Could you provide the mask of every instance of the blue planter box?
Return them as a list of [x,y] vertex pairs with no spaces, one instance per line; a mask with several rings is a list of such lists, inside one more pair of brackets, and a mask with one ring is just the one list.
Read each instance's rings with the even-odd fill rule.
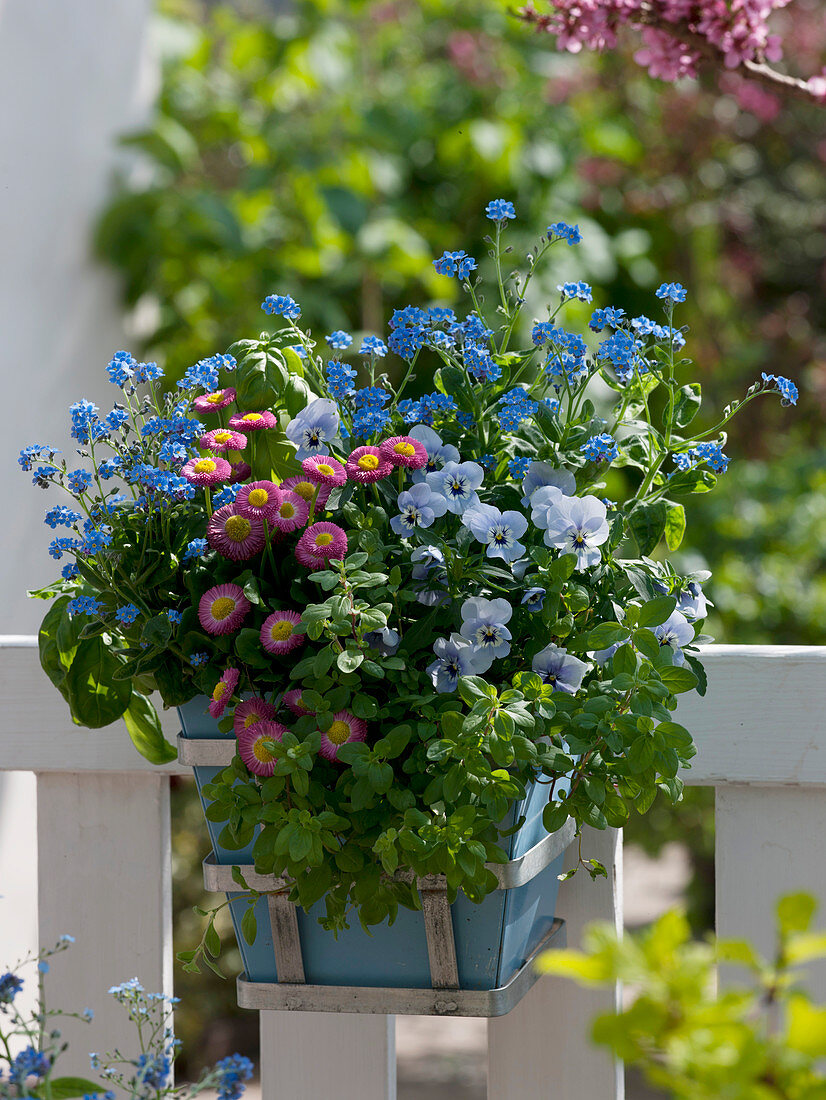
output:
[[[507,985],[552,929],[563,854],[561,850],[555,858],[521,886],[493,891],[481,904],[472,903],[460,893],[451,910],[461,990],[486,991]],[[369,935],[356,923],[336,937],[318,924],[317,917],[325,912],[322,900],[308,913],[296,910],[307,985],[318,986],[430,988],[431,976],[423,913],[400,908],[395,924],[374,926]],[[231,900],[230,910],[248,981],[270,983],[278,981],[267,902],[263,897],[256,904],[258,932],[254,944],[247,944],[239,927],[248,903],[244,900]],[[536,784],[514,812],[514,821],[524,814],[526,820],[522,829],[506,841],[509,859],[518,860],[548,838],[542,824],[542,812],[547,800],[547,784]],[[183,739],[235,741],[233,734],[221,735],[207,710],[208,700],[202,696],[179,708]],[[222,824],[207,821],[215,862],[227,866],[252,864],[252,847],[230,851],[218,844]],[[200,765],[193,767],[199,791],[223,769]],[[230,900],[240,895],[229,893]]]

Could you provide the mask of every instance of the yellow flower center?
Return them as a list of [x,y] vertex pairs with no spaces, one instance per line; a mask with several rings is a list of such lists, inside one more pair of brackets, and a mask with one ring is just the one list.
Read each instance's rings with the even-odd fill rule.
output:
[[409,457],[415,455],[415,448],[411,443],[404,441],[400,441],[394,445],[394,451],[395,453]]
[[340,720],[335,720],[327,731],[327,737],[334,745],[340,745],[346,742],[350,735],[350,728],[347,722]]
[[368,470],[374,470],[378,468],[379,464],[379,458],[375,454],[369,453],[364,455],[363,455],[358,459],[357,464],[361,469]]
[[268,763],[275,759],[274,755],[266,748],[265,742],[270,739],[265,737],[261,737],[253,743],[253,753],[257,760],[261,762]]
[[269,494],[265,489],[257,488],[251,491],[248,496],[248,503],[254,507],[262,507],[266,505],[269,499]]
[[316,486],[312,483],[308,481],[302,481],[294,485],[292,490],[304,499],[309,502],[313,500],[316,492]]
[[211,614],[214,620],[222,621],[229,617],[235,609],[236,605],[235,599],[226,596],[218,598],[212,602],[210,609]]
[[223,391],[212,393],[206,396],[206,400],[208,403],[217,404],[223,400],[224,396]]
[[228,518],[224,526],[224,530],[226,534],[231,540],[239,543],[245,541],[248,537],[251,531],[251,524],[247,518],[239,515],[234,515]]
[[214,460],[209,458],[204,458],[195,463],[194,469],[196,473],[209,473],[214,472],[216,468],[216,464]]
[[324,463],[319,463],[316,467],[317,471],[322,474],[326,476],[333,476],[335,472],[333,467],[328,464]]
[[255,412],[250,412],[243,415],[242,420],[249,422],[253,422],[258,421],[262,419],[262,414]]
[[293,633],[293,624],[287,620],[280,620],[271,626],[270,635],[272,640],[276,642],[281,642],[290,638]]
[[243,728],[246,729],[262,720],[262,716],[255,712],[251,712],[243,718]]
[[216,702],[220,701],[226,693],[228,685],[223,681],[219,681],[215,687],[212,694],[212,700]]
[[214,437],[213,437],[216,442],[223,443],[229,442],[232,438],[232,433],[226,430],[222,430],[215,433]]
[[315,539],[315,545],[319,547],[329,546],[333,541],[333,535],[328,532],[322,532],[317,535]]
[[279,507],[279,515],[285,519],[291,519],[295,514],[295,507],[288,501],[284,501]]

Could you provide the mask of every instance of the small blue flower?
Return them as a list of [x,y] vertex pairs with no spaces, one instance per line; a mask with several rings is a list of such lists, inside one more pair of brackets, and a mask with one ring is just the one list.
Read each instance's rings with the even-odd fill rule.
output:
[[196,652],[189,655],[189,660],[192,667],[198,667],[208,662],[209,658],[208,654],[204,652]]
[[218,388],[219,380],[219,367],[214,360],[218,357],[201,360],[189,367],[182,377],[176,384],[179,389],[185,390],[200,389],[210,392]]
[[503,222],[509,219],[513,219],[517,216],[512,202],[502,199],[491,200],[487,205],[485,211],[488,219],[498,222]]
[[125,409],[119,406],[115,406],[107,415],[104,422],[109,429],[113,431],[119,430],[129,419],[128,414]]
[[111,382],[122,388],[134,383],[135,369],[139,365],[131,354],[123,350],[116,352],[106,369]]
[[529,457],[521,456],[515,456],[508,461],[508,468],[512,478],[515,480],[519,480],[525,477],[530,467],[532,461]]
[[77,551],[82,545],[77,539],[71,538],[56,538],[50,543],[49,550],[49,554],[56,560],[61,560],[64,553]]
[[601,332],[606,326],[615,328],[622,324],[625,314],[623,309],[609,306],[603,309],[595,309],[589,322],[590,329],[595,332]]
[[301,360],[307,359],[309,354],[307,350],[304,346],[299,344],[300,345],[292,345],[289,350],[292,350]]
[[799,393],[797,386],[788,378],[771,374],[762,373],[762,380],[766,384],[766,388],[770,388],[772,382],[780,394],[783,406],[796,405],[798,399]]
[[656,297],[674,303],[680,303],[686,301],[686,290],[680,283],[664,283],[655,292]]
[[479,464],[486,470],[493,470],[498,464],[496,456],[492,454],[488,453],[478,458]]
[[366,408],[375,409],[380,409],[390,400],[392,395],[386,390],[376,386],[368,386],[354,391],[352,397],[353,405],[358,409]]
[[501,367],[494,362],[486,348],[474,343],[466,343],[463,350],[464,363],[469,373],[479,382],[484,383],[498,380],[501,376]]
[[293,320],[297,320],[301,315],[301,311],[300,307],[290,295],[283,296],[275,294],[270,294],[261,305],[261,309],[269,315],[281,315]]
[[124,625],[131,625],[136,620],[141,611],[134,605],[128,604],[116,610],[116,619]]
[[39,973],[43,974],[47,974],[50,970],[50,966],[48,962],[42,959],[37,962],[37,969]]
[[247,1057],[236,1054],[225,1058],[216,1063],[215,1070],[219,1077],[217,1085],[218,1091],[218,1100],[238,1100],[243,1094],[245,1087],[243,1082],[250,1080],[253,1074],[253,1064]]
[[618,457],[619,451],[618,445],[612,436],[606,432],[591,437],[580,447],[580,451],[592,462],[611,462]]
[[91,597],[83,596],[79,596],[70,601],[67,606],[67,610],[70,615],[92,615],[99,614],[103,608],[103,604]]
[[79,571],[76,563],[72,562],[62,567],[61,572],[62,577],[67,580],[75,580],[79,574]]
[[357,373],[355,369],[343,363],[334,360],[328,362],[326,372],[327,387],[331,395],[339,401],[355,392],[353,382]]
[[97,406],[87,400],[81,400],[70,407],[72,423],[71,436],[84,444],[93,443],[108,435],[106,427],[99,419]]
[[353,336],[342,330],[336,330],[324,338],[329,346],[336,350],[345,350],[353,343]]
[[547,227],[546,235],[549,240],[562,239],[566,240],[569,246],[574,246],[582,241],[582,237],[578,225],[571,226],[563,222],[556,222]]
[[561,294],[564,301],[576,299],[586,303],[591,303],[593,295],[592,289],[586,282],[581,281],[577,282],[568,282],[557,286],[557,289]]
[[47,1074],[51,1066],[51,1062],[47,1055],[29,1046],[15,1056],[9,1067],[9,1076],[22,1094],[26,1094],[24,1083],[28,1077],[43,1078]]
[[82,518],[81,514],[71,510],[66,505],[58,505],[46,512],[44,523],[51,528],[55,530],[58,526],[73,527],[80,522]]
[[164,373],[163,369],[153,362],[147,363],[139,363],[134,367],[135,375],[135,381],[138,383],[144,383],[156,381],[163,377]]
[[192,558],[199,558],[207,552],[208,543],[206,539],[193,539],[187,544],[187,548],[184,552],[184,561],[188,561]]
[[691,469],[699,463],[704,461],[714,472],[721,473],[727,470],[730,460],[722,451],[722,447],[719,443],[708,442],[699,444],[686,452],[676,453],[672,456],[677,468],[682,471]]
[[377,336],[370,335],[364,338],[358,353],[365,356],[375,356],[379,358],[386,357],[388,350],[387,345]]
[[22,990],[24,984],[22,979],[13,973],[8,971],[0,976],[0,1005],[5,1004],[9,1004],[13,1001],[15,996]]
[[168,608],[165,613],[170,622],[174,625],[180,624],[182,617],[182,613],[174,609]]
[[465,280],[474,269],[478,266],[476,260],[461,249],[460,251],[445,251],[442,256],[432,262],[438,274],[449,276],[456,276],[461,280]]

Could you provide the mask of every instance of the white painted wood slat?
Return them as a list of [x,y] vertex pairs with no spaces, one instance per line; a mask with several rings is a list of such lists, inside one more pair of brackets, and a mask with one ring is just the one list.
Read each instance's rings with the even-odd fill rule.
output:
[[[624,1100],[624,1069],[603,1052],[593,1049],[589,1042],[590,1023],[596,1014],[616,1009],[620,991],[582,990],[573,983],[554,977],[543,977],[509,1015],[488,1021],[488,1100]],[[557,915],[565,919],[569,946],[579,946],[583,927],[594,920],[607,921],[622,929],[622,837],[616,829],[603,832],[585,829],[582,840],[583,856],[599,859],[609,871],[608,879],[592,880],[582,868],[560,887]],[[578,856],[576,843],[567,850],[566,867],[572,867]]]
[[132,1054],[136,1035],[125,1011],[106,994],[110,986],[137,976],[148,991],[172,994],[172,942],[169,813],[169,780],[162,775],[65,774],[39,775],[37,784],[39,941],[47,947],[65,932],[75,937],[76,943],[53,961],[47,989],[50,1005],[78,1012],[89,1006],[96,1014],[92,1026],[68,1020],[62,1032],[71,1045],[60,1064],[61,1073],[91,1077],[88,1052],[113,1050],[116,1046]]

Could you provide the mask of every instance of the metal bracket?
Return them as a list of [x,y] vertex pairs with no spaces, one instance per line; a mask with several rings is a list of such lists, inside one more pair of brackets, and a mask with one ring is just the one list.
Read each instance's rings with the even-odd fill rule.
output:
[[476,990],[300,985],[285,983],[251,982],[242,974],[237,980],[238,1003],[240,1007],[261,1010],[271,1010],[478,1017],[497,1017],[509,1013],[541,976],[534,962],[547,949],[565,947],[566,941],[564,920],[555,919],[551,928],[522,966],[505,985],[491,990]]

